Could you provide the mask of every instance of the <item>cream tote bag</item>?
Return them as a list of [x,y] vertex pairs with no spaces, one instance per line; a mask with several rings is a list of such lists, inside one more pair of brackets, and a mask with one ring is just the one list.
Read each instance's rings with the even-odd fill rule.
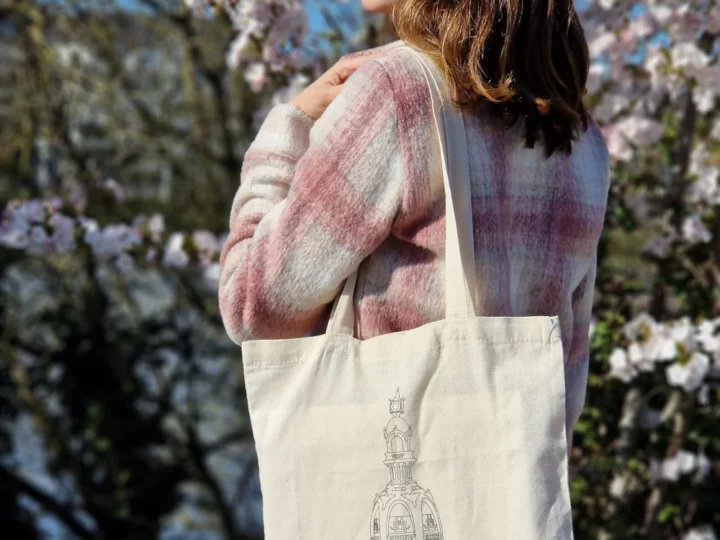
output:
[[409,331],[387,334],[363,341],[354,338],[353,295],[357,273],[349,277],[334,304],[326,334],[296,339],[247,341],[242,346],[246,389],[258,455],[267,540],[556,540],[573,538],[568,480],[563,357],[558,317],[476,317],[473,306],[474,262],[467,150],[462,118],[442,96],[438,74],[430,61],[415,53],[430,84],[435,118],[444,155],[443,172],[447,211],[446,258],[447,267],[446,318]]

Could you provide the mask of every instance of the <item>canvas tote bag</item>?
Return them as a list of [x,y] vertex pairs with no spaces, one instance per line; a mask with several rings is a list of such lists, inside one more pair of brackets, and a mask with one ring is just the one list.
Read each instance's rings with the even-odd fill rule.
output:
[[357,273],[349,277],[334,305],[326,334],[296,339],[247,341],[242,346],[246,389],[259,462],[266,539],[271,540],[561,540],[573,538],[568,484],[563,355],[557,317],[475,317],[472,299],[474,265],[467,149],[462,118],[442,96],[438,73],[430,62],[414,51],[428,79],[443,153],[443,174],[446,199],[446,318],[409,331],[388,334],[361,341],[353,337],[354,318],[352,301]]

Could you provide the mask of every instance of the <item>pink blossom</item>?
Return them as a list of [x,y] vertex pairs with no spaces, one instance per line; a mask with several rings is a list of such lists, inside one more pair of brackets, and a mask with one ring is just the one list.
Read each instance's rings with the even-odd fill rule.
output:
[[[229,67],[236,68],[246,62],[262,59],[272,71],[281,71],[288,67],[296,66],[298,55],[285,53],[289,45],[301,46],[306,29],[306,16],[304,3],[299,0],[277,0],[271,4],[263,0],[238,0],[234,3],[229,0],[224,0],[223,5],[234,27],[238,33],[228,50],[226,60]],[[255,73],[250,75],[256,87],[260,86],[261,77]]]
[[220,276],[220,267],[218,263],[213,263],[208,265],[203,273],[203,278],[205,282],[210,288],[215,289],[219,286]]
[[593,57],[600,56],[609,50],[615,43],[617,39],[614,33],[609,31],[604,31],[599,34],[590,40],[588,45],[590,50],[590,55]]
[[661,24],[666,24],[672,19],[674,14],[673,9],[665,5],[660,4],[655,2],[649,4],[648,9],[649,12],[652,17]]
[[606,92],[597,106],[593,111],[595,119],[600,122],[609,122],[620,112],[630,105],[630,101],[626,95],[614,92]]
[[696,82],[696,86],[693,91],[693,100],[700,112],[705,114],[713,110],[717,96],[720,91],[720,70],[716,65],[705,67],[697,70],[694,76]]
[[0,223],[0,245],[13,249],[29,249],[35,253],[45,252],[48,246],[49,241],[42,226],[46,217],[46,211],[42,201],[36,200],[28,201],[10,201],[3,213]]
[[631,147],[614,125],[602,127],[602,132],[606,142],[610,156],[620,161],[629,161],[633,156],[633,151]]
[[624,349],[616,348],[611,355],[609,360],[611,369],[610,372],[610,376],[618,379],[625,383],[630,383],[637,373],[629,361],[627,353]]
[[656,235],[649,239],[643,250],[643,251],[659,259],[663,259],[668,256],[668,252],[673,241],[673,238],[665,235]]
[[226,63],[230,69],[235,69],[242,63],[251,43],[251,33],[246,31],[237,35],[228,48],[226,55]]
[[720,352],[720,336],[718,336],[717,331],[719,324],[717,320],[705,320],[697,326],[696,338],[706,352],[713,353]]
[[117,181],[112,178],[107,178],[103,184],[106,189],[110,191],[117,202],[122,203],[125,199],[125,193],[123,188]]
[[662,478],[671,481],[677,481],[681,475],[688,474],[695,469],[697,461],[695,454],[684,450],[679,450],[673,457],[664,459],[661,466],[661,472]]
[[649,146],[658,142],[662,136],[663,128],[659,122],[639,116],[629,116],[621,120],[615,124],[616,130],[622,134],[628,142],[632,142],[633,145],[637,147]]
[[641,372],[648,372],[653,371],[655,367],[654,360],[651,356],[646,354],[646,352],[642,346],[637,342],[631,344],[627,351],[629,363],[637,370]]
[[189,256],[184,250],[183,246],[185,238],[182,233],[172,233],[166,243],[163,260],[163,264],[168,267],[183,268],[189,263]]
[[68,195],[68,199],[70,203],[78,214],[83,214],[87,207],[87,201],[86,194],[83,188],[79,186],[74,186],[70,191]]
[[712,235],[706,227],[701,218],[697,215],[694,215],[686,217],[682,225],[682,232],[684,240],[691,244],[702,243],[707,243],[712,239]]
[[146,253],[145,260],[150,263],[154,263],[158,261],[157,260],[158,253],[156,248],[149,248]]
[[717,141],[720,141],[720,118],[717,118],[714,122],[710,136]]
[[645,70],[650,74],[652,87],[657,88],[664,86],[664,82],[666,78],[666,70],[668,63],[664,50],[659,47],[655,46],[649,48],[645,57],[644,64]]
[[96,220],[83,216],[77,219],[77,220],[81,227],[82,231],[86,234],[90,232],[94,232],[99,230],[99,226]]
[[209,4],[208,0],[184,0],[186,7],[192,12],[195,17],[201,18],[205,16],[208,10]]
[[691,154],[690,159],[689,174],[696,178],[689,192],[690,200],[694,202],[703,202],[710,205],[720,204],[720,189],[718,185],[718,178],[720,173],[717,167],[713,166],[707,147],[703,142],[695,145]]
[[134,263],[132,257],[125,253],[121,253],[114,259],[114,264],[116,269],[123,274],[129,274],[134,268]]
[[20,219],[4,219],[0,224],[0,245],[13,249],[24,249],[28,246],[30,238],[29,233],[30,227],[27,221]]
[[708,356],[699,352],[694,352],[691,357],[690,360],[683,364],[676,361],[666,369],[666,376],[670,385],[681,387],[687,392],[692,392],[698,389],[701,385],[710,369],[710,362]]
[[710,57],[705,53],[693,42],[683,42],[672,47],[670,54],[672,63],[674,67],[684,69],[699,69],[708,65],[710,61]]
[[200,260],[201,267],[207,267],[212,261],[215,256],[219,251],[221,247],[218,243],[217,238],[213,234],[208,231],[197,231],[192,234],[193,243],[198,253]]
[[52,197],[43,201],[43,205],[48,213],[52,213],[60,211],[64,207],[64,202],[61,197],[57,196]]
[[0,245],[13,249],[25,249],[29,244],[29,233],[28,229],[22,229],[17,227],[11,228],[10,227],[6,228],[0,227]]
[[[682,318],[671,322],[666,325],[670,332],[671,339],[683,350],[687,352],[691,352],[696,350],[695,328],[689,317],[684,317]],[[675,353],[667,358],[668,359],[674,358]]]
[[717,540],[715,533],[710,525],[705,525],[703,526],[695,527],[691,529],[683,536],[682,540]]
[[261,62],[253,62],[245,71],[245,79],[253,92],[261,92],[267,81],[267,77],[265,64]]
[[51,240],[56,252],[60,254],[68,254],[72,252],[76,249],[75,231],[76,223],[74,219],[60,214],[54,214],[49,218],[49,223],[53,230]]
[[84,240],[91,248],[95,256],[102,260],[112,258],[132,247],[139,244],[141,240],[138,234],[133,228],[123,224],[113,224],[101,229],[93,227],[86,228],[84,236]]
[[654,318],[646,312],[642,312],[636,316],[623,327],[623,332],[627,339],[633,341],[642,340],[653,333],[658,324]]
[[628,26],[628,32],[635,40],[647,38],[655,32],[656,28],[654,20],[650,15],[646,13],[635,17],[631,20]]
[[[39,200],[30,200],[21,203],[12,210],[13,214],[17,219],[24,220],[31,224],[36,223],[41,223],[45,220],[46,214],[45,208],[43,202]],[[8,205],[11,209],[13,205],[12,202]]]
[[193,233],[192,237],[195,248],[199,251],[210,255],[214,255],[219,251],[220,247],[218,244],[217,238],[211,232],[204,230],[200,230]]
[[708,15],[706,23],[706,29],[709,33],[714,34],[720,33],[720,5],[715,5],[712,9]]
[[156,243],[160,241],[161,238],[165,231],[165,225],[164,218],[161,214],[155,213],[150,218],[147,223],[147,229],[150,235],[151,240]]
[[46,255],[52,252],[52,242],[46,231],[42,226],[35,225],[30,228],[29,242],[26,248],[26,252],[31,255]]

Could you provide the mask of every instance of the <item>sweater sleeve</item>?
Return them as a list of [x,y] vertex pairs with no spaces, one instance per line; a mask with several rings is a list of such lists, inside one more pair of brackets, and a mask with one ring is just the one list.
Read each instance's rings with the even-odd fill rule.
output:
[[289,105],[279,105],[272,110],[245,156],[239,188],[232,203],[229,235],[221,253],[219,303],[224,326],[231,339],[238,344],[246,340],[300,337],[313,330],[347,278],[388,236],[401,204],[403,188],[403,169],[395,101],[390,80],[382,64],[373,59],[362,65],[346,82],[343,90],[315,124],[300,111]]
[[591,321],[594,297],[594,292],[597,269],[597,255],[595,252],[592,257],[587,271],[572,293],[572,300],[573,320],[572,337],[568,357],[568,365],[574,365],[587,358],[590,325]]
[[573,331],[565,373],[566,397],[566,421],[568,438],[570,442],[574,428],[581,414],[585,402],[589,365],[589,333],[592,313],[597,266],[597,255],[595,254],[592,258],[588,271],[574,291],[572,297],[573,319]]

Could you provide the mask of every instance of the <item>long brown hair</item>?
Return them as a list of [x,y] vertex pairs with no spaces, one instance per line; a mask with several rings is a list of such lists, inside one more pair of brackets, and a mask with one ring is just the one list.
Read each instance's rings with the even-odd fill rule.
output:
[[520,118],[524,118],[526,145],[532,147],[541,140],[548,156],[558,149],[570,153],[572,141],[577,139],[580,128],[587,129],[588,114],[582,100],[589,70],[589,56],[587,42],[572,0],[399,0],[394,7],[392,18],[399,37],[412,46],[429,54],[440,68],[449,82],[454,102],[463,110],[476,110],[480,107],[489,107],[509,128]]

